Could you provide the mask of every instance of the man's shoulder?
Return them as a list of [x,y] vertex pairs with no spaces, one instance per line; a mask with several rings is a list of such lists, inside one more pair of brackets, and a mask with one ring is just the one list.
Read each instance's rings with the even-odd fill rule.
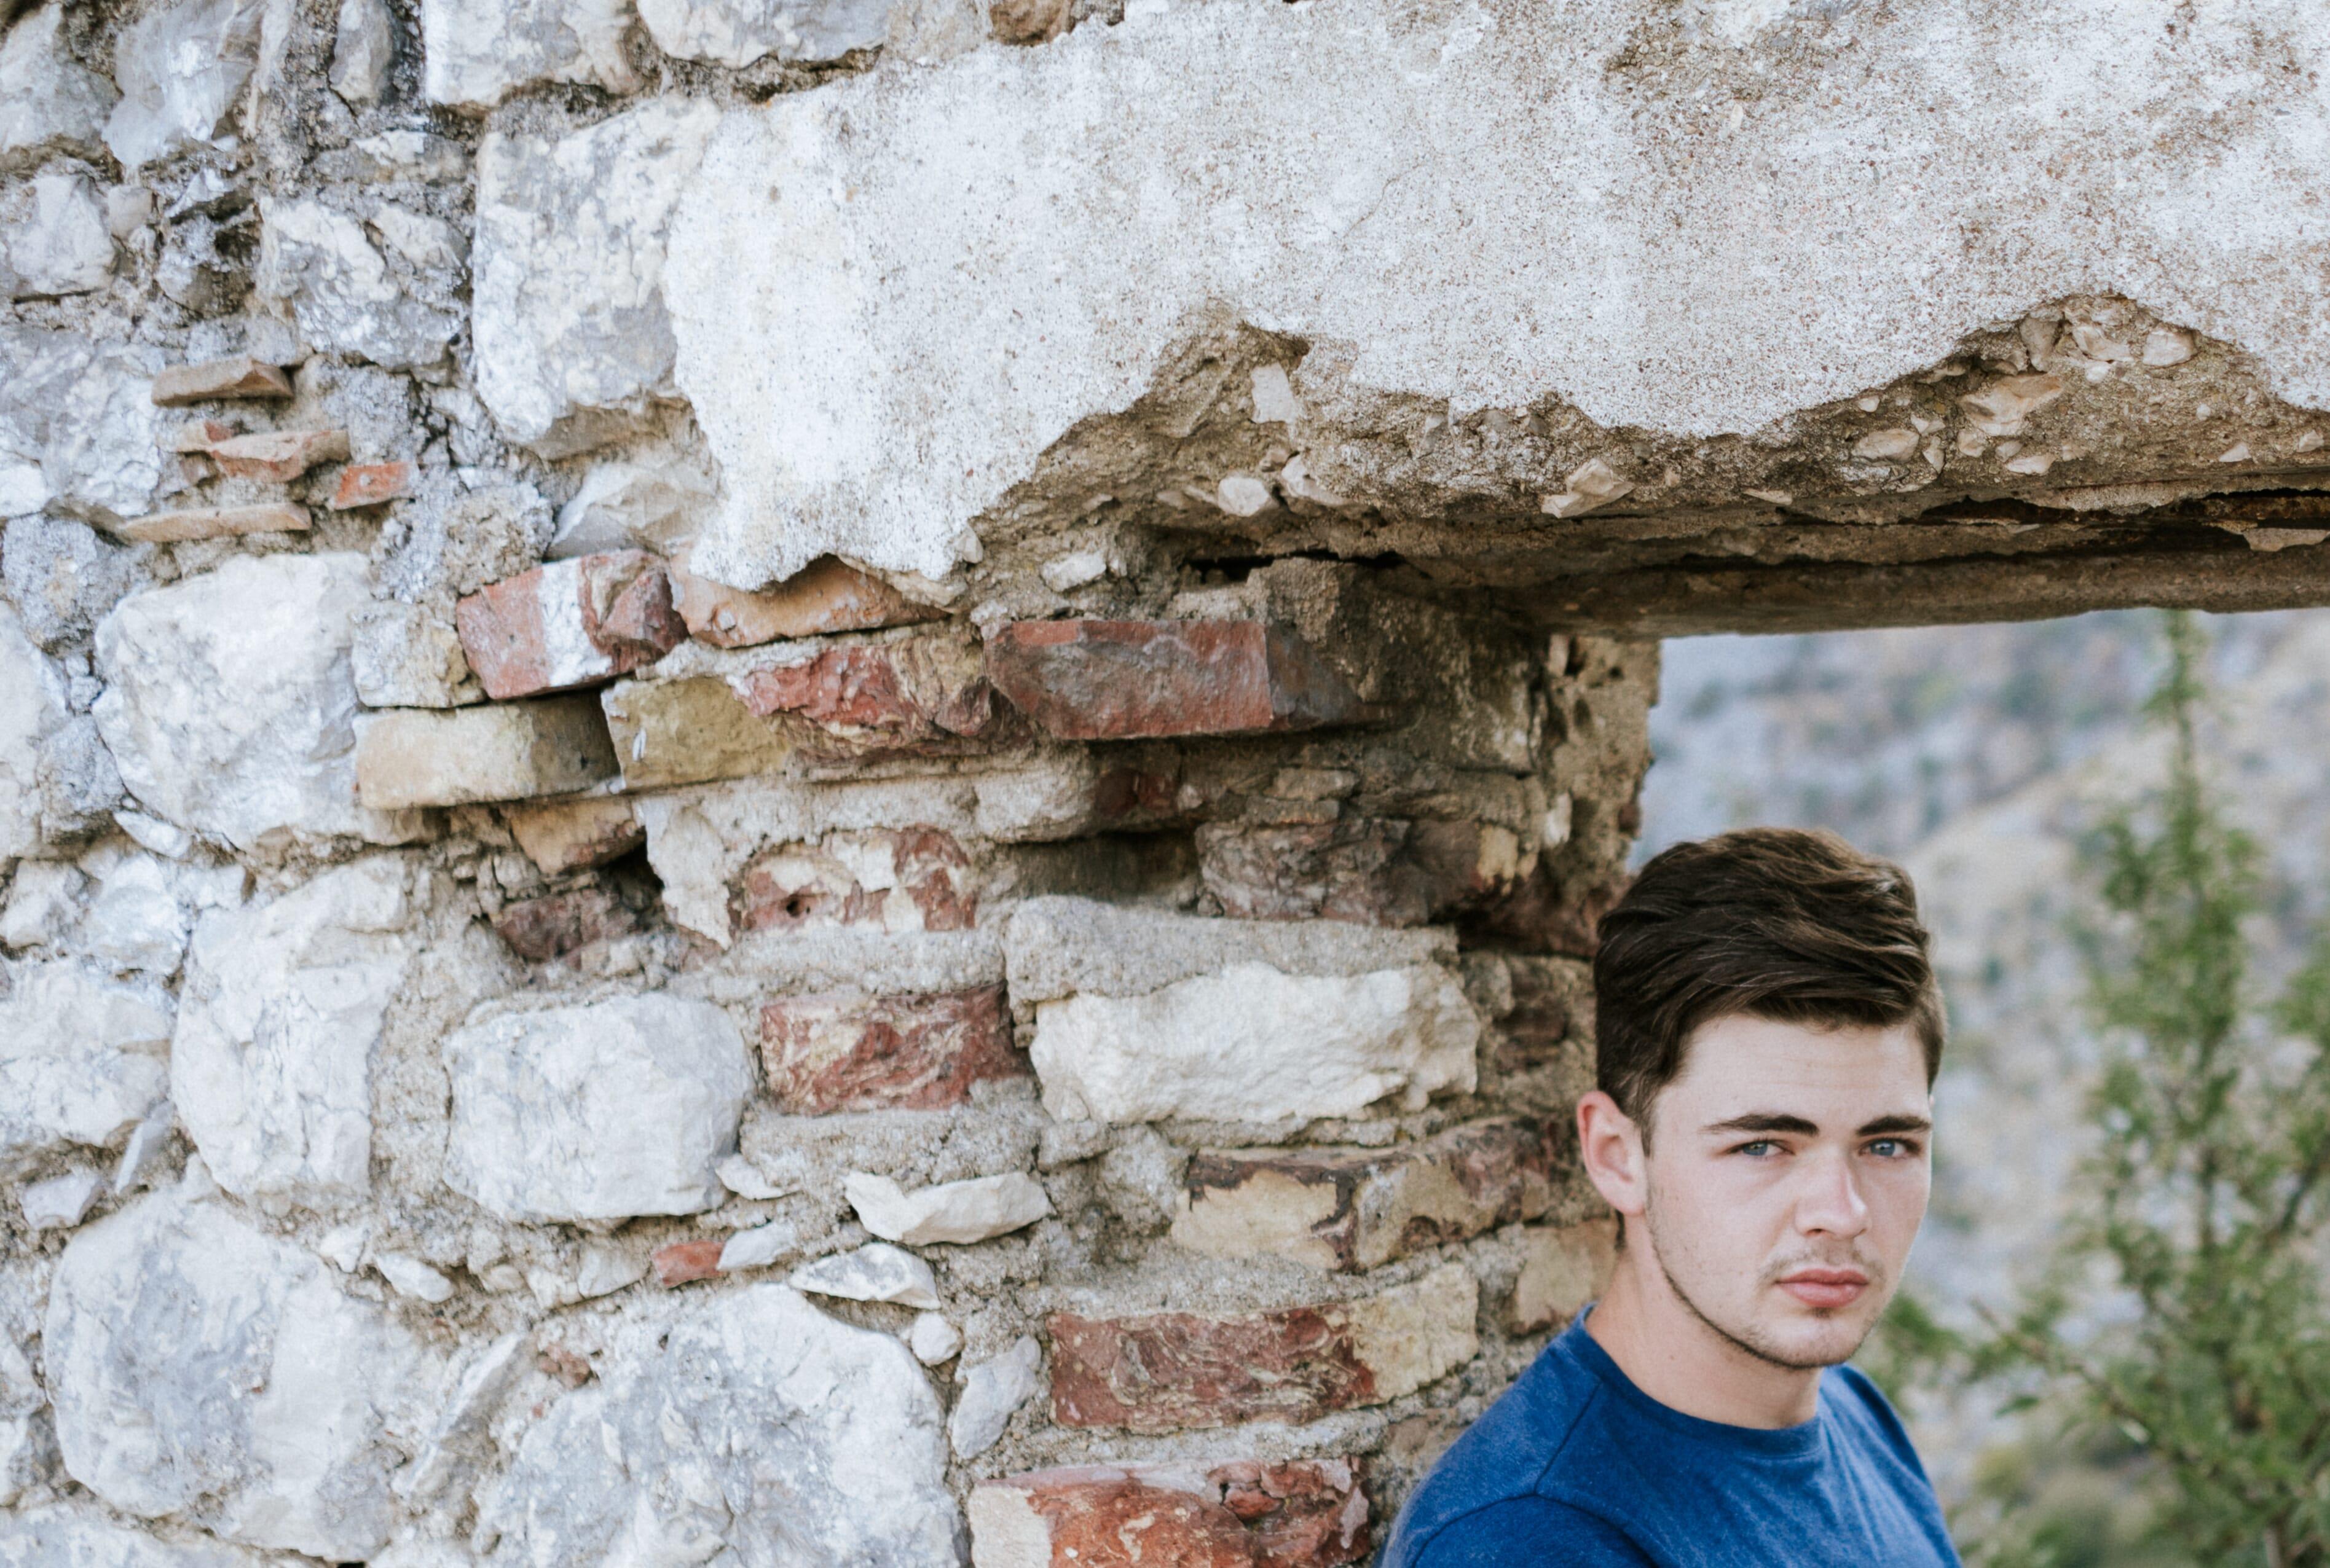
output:
[[1492,1503],[1444,1521],[1427,1533],[1401,1533],[1385,1559],[1385,1568],[1509,1568],[1516,1563],[1558,1563],[1566,1568],[1648,1568],[1652,1562],[1623,1531],[1584,1508],[1549,1497],[1526,1495]]
[[[1550,1487],[1598,1395],[1598,1382],[1563,1355],[1558,1340],[1444,1453],[1403,1509],[1384,1559],[1385,1568],[1413,1568],[1421,1563],[1441,1564],[1441,1555],[1420,1555],[1436,1538],[1510,1526],[1525,1518],[1549,1529],[1589,1516],[1554,1497]],[[1445,1559],[1452,1564],[1473,1561],[1461,1554]]]

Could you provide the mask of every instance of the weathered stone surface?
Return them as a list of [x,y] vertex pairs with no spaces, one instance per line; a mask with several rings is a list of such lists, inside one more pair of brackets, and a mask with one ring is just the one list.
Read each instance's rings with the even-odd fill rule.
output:
[[121,537],[140,543],[177,543],[264,533],[305,533],[310,528],[310,516],[304,506],[288,503],[271,503],[254,505],[189,508],[150,513],[113,525],[110,531]]
[[360,726],[355,769],[358,793],[369,807],[384,809],[521,799],[582,790],[612,778],[618,770],[597,704],[587,695],[440,711],[412,709],[375,713]]
[[1366,1560],[1370,1550],[1369,1502],[1356,1465],[1344,1459],[1301,1460],[1275,1464],[1243,1459],[1208,1467],[1204,1463],[1082,1467],[1028,1473],[979,1483],[969,1502],[975,1568],[1327,1568]]
[[239,1196],[323,1206],[361,1196],[370,1189],[374,1060],[388,1009],[404,982],[412,949],[400,934],[411,915],[410,873],[398,858],[376,855],[326,873],[267,904],[207,914],[195,928],[170,1059],[171,1096],[187,1132],[219,1185]]
[[394,55],[393,24],[384,0],[342,0],[337,11],[329,82],[335,92],[353,107],[363,109],[377,103],[387,89]]
[[[649,450],[639,459],[598,463],[585,477],[573,497],[559,509],[556,532],[545,553],[549,560],[624,549],[642,549],[668,557],[683,553],[716,492],[716,478],[694,454],[668,449]],[[675,576],[675,597],[679,593],[679,580]]]
[[987,668],[997,688],[1047,731],[1063,739],[1086,740],[1264,732],[1348,723],[1364,713],[1350,685],[1290,630],[1255,621],[1047,621],[1014,623],[998,629],[987,645]]
[[[118,971],[141,970],[165,980],[178,969],[192,921],[186,905],[195,900],[181,896],[204,891],[191,868],[175,867],[159,856],[114,844],[101,844],[79,863],[99,883],[81,921],[79,946]],[[231,874],[239,885],[242,874],[238,867]]]
[[50,152],[91,153],[97,149],[107,118],[118,96],[109,81],[70,59],[60,37],[64,11],[62,0],[52,0],[8,27],[0,41],[0,172],[31,167]]
[[937,619],[944,612],[913,602],[886,583],[832,558],[822,558],[787,581],[758,591],[735,589],[687,571],[684,557],[675,557],[671,571],[676,605],[695,638],[723,648],[753,646],[776,640],[881,628]]
[[25,1226],[35,1232],[46,1229],[70,1229],[81,1223],[105,1184],[104,1174],[94,1168],[85,1167],[24,1185],[18,1196]]
[[1171,1234],[1178,1244],[1217,1258],[1281,1257],[1328,1270],[1361,1271],[1413,1252],[1542,1214],[1553,1197],[1561,1129],[1553,1121],[1506,1119],[1469,1125],[1391,1149],[1206,1150],[1189,1159]]
[[468,662],[490,696],[498,699],[529,696],[601,683],[659,657],[686,638],[685,626],[672,608],[670,584],[660,562],[642,552],[618,552],[550,562],[460,599],[456,608],[456,622]]
[[1515,1333],[1530,1333],[1563,1324],[1605,1289],[1615,1262],[1616,1221],[1605,1218],[1565,1227],[1532,1227],[1524,1233],[1524,1263],[1511,1301],[1511,1320]]
[[853,51],[876,47],[885,41],[891,0],[788,0],[778,5],[750,4],[744,0],[639,0],[639,16],[659,50],[677,58],[715,61],[739,69],[772,53],[792,61],[831,61]]
[[66,693],[61,675],[31,640],[13,608],[0,600],[0,867],[37,849],[42,840],[41,757],[45,741],[67,721]]
[[[653,101],[557,141],[529,136],[488,135],[478,147],[473,323],[478,392],[510,439],[552,456],[582,450],[629,430],[654,399],[672,399],[673,338],[663,290],[666,241],[674,206],[719,117],[711,104],[676,99]],[[502,8],[497,0],[430,0],[423,15],[433,81],[440,52],[431,22],[460,12]],[[497,64],[511,52],[504,36],[488,35]],[[586,21],[565,37],[589,40],[592,18]],[[553,7],[526,0],[548,24]],[[554,12],[563,25],[569,7]]]
[[1392,1094],[1416,1110],[1437,1090],[1473,1088],[1480,1022],[1453,976],[1435,967],[1416,966],[1350,977],[1293,976],[1262,962],[1241,962],[1136,997],[1079,995],[1039,1004],[1030,1053],[1048,1113],[1062,1119],[1130,1122],[1183,1117],[1255,1120],[1353,1114]]
[[536,81],[574,82],[627,93],[640,84],[629,61],[626,42],[633,19],[629,0],[425,0],[421,9],[425,94],[434,103],[479,110],[491,109],[515,91]]
[[91,183],[79,175],[44,175],[31,182],[32,212],[8,236],[5,260],[17,279],[11,291],[18,297],[59,297],[90,292],[106,286],[112,270],[114,253],[102,204]]
[[264,432],[229,438],[208,446],[207,452],[224,477],[255,479],[272,484],[289,484],[322,462],[346,460],[349,451],[348,433],[343,430],[298,430]]
[[907,1193],[894,1179],[864,1172],[852,1172],[844,1178],[843,1192],[868,1232],[886,1241],[918,1245],[943,1242],[974,1243],[1022,1228],[1051,1214],[1051,1203],[1042,1185],[1025,1174],[1017,1172],[935,1185]]
[[752,713],[728,681],[707,675],[680,678],[620,682],[607,688],[600,699],[627,789],[637,791],[786,771],[798,747],[798,733]]
[[281,369],[247,354],[166,369],[153,378],[150,400],[158,406],[175,406],[221,399],[287,399],[294,395],[289,381]]
[[712,1207],[725,1197],[715,1167],[735,1148],[736,1130],[753,1080],[744,1046],[734,1025],[713,1006],[658,993],[508,1013],[465,1026],[447,1038],[442,1050],[452,1088],[452,1124],[447,1159],[447,1182],[505,1220],[533,1223],[692,1214]]
[[0,1568],[266,1568],[280,1560],[232,1544],[203,1538],[164,1540],[118,1520],[93,1507],[61,1501],[12,1515],[0,1528]]
[[4,547],[0,547],[0,576],[32,640],[49,649],[90,632],[99,619],[119,599],[142,583],[142,575],[131,553],[104,542],[86,523],[36,515],[8,523]]
[[125,167],[133,171],[187,144],[213,140],[232,113],[256,64],[265,6],[262,0],[176,0],[144,12],[123,31],[114,47],[114,77],[123,95],[110,113],[104,134],[105,143]]
[[341,471],[327,506],[335,512],[382,505],[413,495],[416,477],[412,463],[397,460],[388,462],[350,465]]
[[410,1507],[425,1508],[444,1500],[458,1507],[468,1503],[469,1484],[495,1456],[491,1430],[493,1419],[528,1366],[528,1334],[512,1331],[478,1348],[458,1373],[410,1468],[398,1478],[394,1488]]
[[554,1568],[583,1562],[719,1560],[744,1568],[781,1568],[814,1562],[888,1568],[923,1568],[959,1561],[959,1515],[944,1487],[945,1455],[937,1402],[920,1366],[893,1337],[837,1322],[781,1285],[763,1284],[683,1302],[666,1329],[602,1372],[601,1382],[566,1395],[524,1438],[506,1476],[481,1505],[479,1532],[488,1563]]
[[607,864],[640,846],[646,836],[627,798],[605,798],[509,807],[503,815],[520,847],[545,875],[555,876]]
[[455,317],[411,296],[397,285],[357,221],[317,201],[261,197],[262,239],[253,283],[259,293],[288,309],[301,335],[313,348],[359,356],[391,369],[435,364],[459,328]]
[[483,702],[486,698],[463,654],[449,601],[440,598],[422,603],[375,599],[357,610],[351,652],[353,674],[360,701],[369,708],[449,708]]
[[787,845],[753,859],[734,880],[730,902],[734,923],[743,931],[864,926],[895,933],[964,930],[976,924],[979,890],[968,855],[953,836],[929,827],[829,836],[820,844]]
[[976,654],[964,641],[944,635],[925,635],[894,641],[828,647],[788,662],[771,664],[733,678],[730,683],[750,713],[784,722],[804,757],[830,761],[868,761],[895,758],[976,754],[997,748],[1004,739],[993,694]]
[[[1350,352],[1321,355],[1297,381],[1306,405],[1365,426],[1388,392],[1451,411],[1522,410],[1555,390],[1603,428],[1738,433],[1877,385],[1939,359],[1956,332],[2105,275],[2155,308],[2259,353],[2301,401],[2330,396],[2330,335],[2286,304],[2312,288],[2312,233],[2272,195],[2321,173],[2315,144],[2259,125],[2211,152],[2127,110],[2139,100],[2184,125],[2216,80],[2323,47],[2328,23],[2306,10],[2277,11],[2264,36],[2229,23],[2205,27],[2138,86],[2120,62],[2151,45],[2146,18],[1994,5],[1890,25],[1848,20],[1831,39],[1855,61],[1848,99],[1807,71],[1754,99],[1740,128],[1701,130],[1629,112],[1635,77],[1602,70],[1648,27],[1672,42],[1675,76],[1728,92],[1768,50],[1795,48],[1808,24],[1799,12],[1743,6],[1695,31],[1637,0],[1604,0],[1558,25],[1525,4],[1425,17],[1396,4],[1318,13],[1169,8],[1036,49],[971,51],[912,77],[878,74],[737,114],[725,125],[687,203],[678,244],[680,375],[725,469],[727,501],[699,563],[725,581],[753,581],[828,550],[876,567],[944,571],[962,524],[996,505],[1078,420],[1132,406],[1208,310]],[[2024,87],[2033,71],[2065,81],[2067,116],[2031,116]],[[1504,217],[1485,244],[1446,192],[1475,191]],[[1137,203],[1112,170],[1175,170]],[[2325,111],[2296,86],[2276,101],[2309,126]],[[1160,81],[1225,83],[1230,95],[1151,90]],[[1558,451],[1545,488],[1596,453]],[[1807,249],[1808,232],[1855,233],[1859,245]],[[2032,175],[2001,210],[1999,169]],[[1413,39],[1427,68],[1382,70]],[[2239,224],[2194,221],[2196,207],[2255,214]],[[1582,222],[1565,197],[1583,188],[1602,194]],[[1613,265],[1632,279],[1623,303],[1605,288]],[[1948,262],[1938,293],[1918,269]]]
[[985,1451],[1000,1440],[1014,1412],[1041,1391],[1041,1347],[1034,1337],[1023,1335],[1002,1353],[959,1370],[961,1389],[948,1422],[949,1441],[959,1459],[969,1459]]
[[571,890],[506,904],[492,917],[495,930],[519,957],[534,962],[546,962],[564,956],[593,942],[610,940],[635,930],[638,922],[630,911],[603,888],[591,887]]
[[0,381],[0,515],[20,517],[48,509],[100,523],[136,515],[147,510],[161,477],[164,422],[147,397],[154,355],[137,348],[99,345],[77,334],[0,326],[0,359],[11,373]]
[[293,1245],[261,1234],[223,1205],[158,1193],[79,1233],[63,1253],[52,1287],[43,1338],[61,1449],[71,1477],[118,1509],[146,1519],[179,1515],[228,1539],[340,1560],[363,1559],[385,1544],[394,1516],[387,1478],[399,1458],[384,1439],[384,1419],[427,1364],[415,1345],[375,1308],[344,1296],[316,1261]]
[[0,911],[0,947],[20,949],[45,947],[59,941],[80,912],[80,899],[89,881],[80,870],[70,864],[54,862],[24,862],[17,865],[4,911]]
[[937,1309],[941,1304],[931,1266],[911,1253],[886,1242],[874,1242],[848,1252],[819,1259],[793,1270],[786,1282],[795,1289],[847,1299],[884,1302],[925,1309]]
[[780,1109],[795,1115],[885,1109],[937,1110],[966,1103],[979,1082],[1024,1076],[1030,1071],[1025,1055],[1015,1048],[1001,987],[921,995],[870,996],[857,992],[829,992],[778,998],[764,1005],[760,1017],[762,1062],[771,1097]]
[[906,1342],[917,1359],[926,1365],[938,1365],[954,1357],[961,1348],[963,1338],[960,1330],[937,1311],[924,1311],[916,1317],[906,1337]]
[[1113,1319],[1056,1312],[1047,1319],[1052,1347],[1052,1416],[1063,1425],[1119,1427],[1151,1432],[1270,1420],[1307,1422],[1332,1411],[1382,1403],[1413,1392],[1460,1365],[1476,1353],[1477,1283],[1462,1265],[1449,1264],[1416,1280],[1357,1300],[1227,1317],[1170,1313]]
[[1512,892],[1526,865],[1519,837],[1511,828],[1472,821],[1409,822],[1364,818],[1340,814],[1331,822],[1284,824],[1205,824],[1196,833],[1202,878],[1227,914],[1241,919],[1294,920],[1320,918],[1388,925],[1417,925]]
[[356,697],[349,661],[353,616],[367,596],[363,556],[333,553],[232,558],[208,572],[128,597],[96,629],[97,663],[109,685],[92,711],[126,785],[148,812],[189,830],[247,851],[308,838],[351,836],[384,843],[408,835],[409,823],[356,800]]

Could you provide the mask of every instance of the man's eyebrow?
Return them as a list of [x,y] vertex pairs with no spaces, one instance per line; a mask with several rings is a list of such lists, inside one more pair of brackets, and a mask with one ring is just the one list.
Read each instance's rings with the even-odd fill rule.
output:
[[1869,1137],[1930,1132],[1932,1125],[1929,1119],[1919,1116],[1906,1114],[1896,1114],[1879,1118],[1862,1125],[1855,1136]]
[[1805,1136],[1817,1136],[1819,1129],[1816,1124],[1802,1117],[1778,1112],[1751,1112],[1706,1126],[1702,1130],[1709,1134],[1767,1133],[1786,1133]]

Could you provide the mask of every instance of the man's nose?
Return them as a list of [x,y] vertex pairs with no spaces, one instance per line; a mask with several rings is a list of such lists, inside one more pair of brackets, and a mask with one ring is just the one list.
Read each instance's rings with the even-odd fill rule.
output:
[[1867,1228],[1870,1216],[1848,1154],[1817,1156],[1804,1164],[1805,1185],[1796,1203],[1796,1226],[1802,1233],[1856,1237]]

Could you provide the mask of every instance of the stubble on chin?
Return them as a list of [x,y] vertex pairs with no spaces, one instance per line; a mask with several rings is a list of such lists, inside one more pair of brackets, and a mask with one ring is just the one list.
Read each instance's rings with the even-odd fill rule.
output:
[[1787,1345],[1750,1319],[1729,1325],[1711,1314],[1669,1266],[1667,1252],[1661,1245],[1654,1204],[1643,1216],[1647,1242],[1667,1285],[1693,1318],[1717,1337],[1748,1356],[1788,1371],[1811,1371],[1842,1364],[1854,1355],[1872,1330],[1892,1290],[1885,1270],[1856,1253],[1845,1261],[1797,1258],[1768,1266],[1757,1280],[1757,1296],[1776,1286],[1778,1280],[1795,1270],[1810,1266],[1852,1266],[1869,1277],[1868,1290],[1852,1308],[1829,1310],[1810,1309],[1812,1320],[1851,1331],[1850,1343],[1838,1347],[1832,1342],[1812,1355]]

